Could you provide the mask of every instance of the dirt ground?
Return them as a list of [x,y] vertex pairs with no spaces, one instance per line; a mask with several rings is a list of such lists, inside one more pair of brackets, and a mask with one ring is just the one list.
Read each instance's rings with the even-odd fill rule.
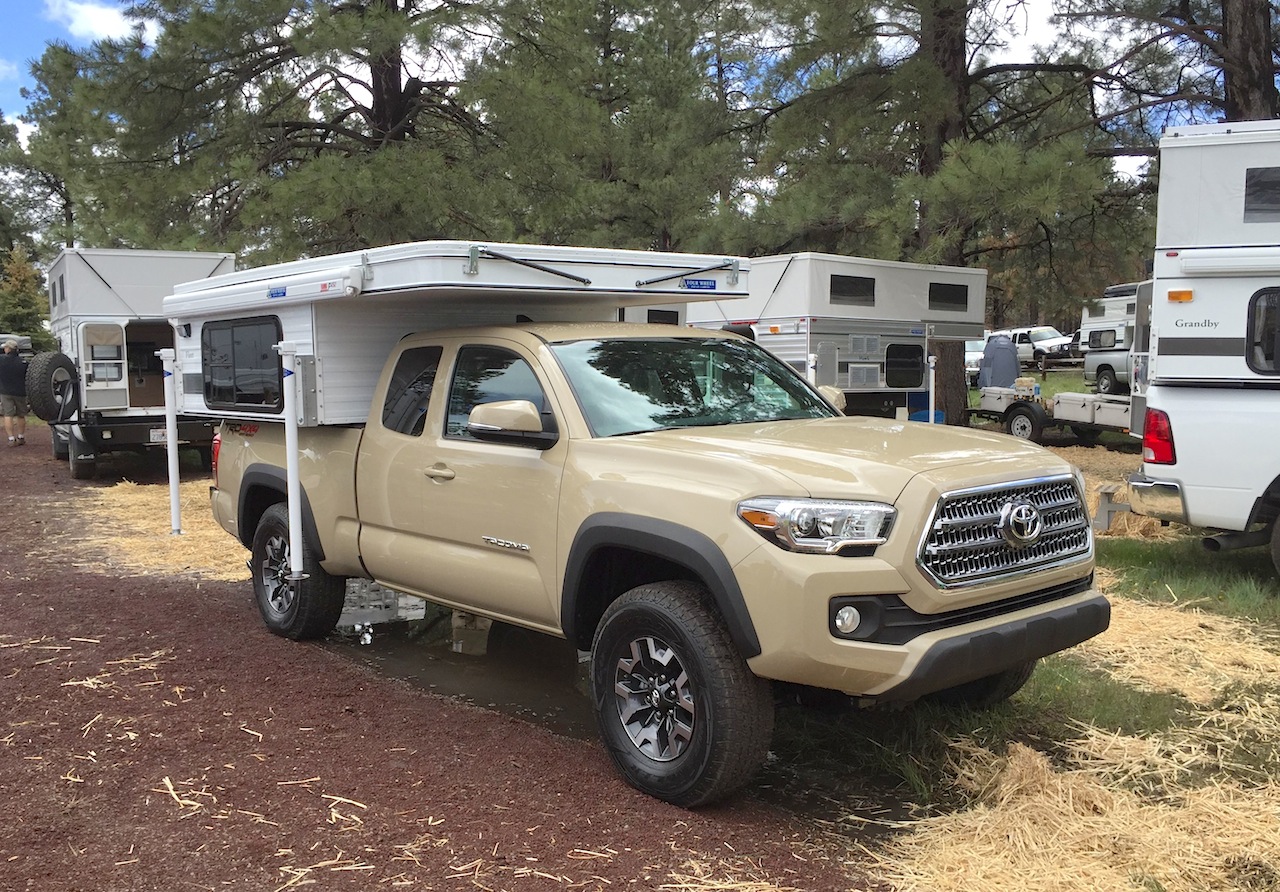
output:
[[[134,519],[90,509],[121,478],[161,484],[163,466],[132,463],[93,482],[71,481],[65,463],[50,458],[47,428],[35,427],[25,449],[0,448],[0,470],[10,495],[0,522],[6,624],[0,627],[0,788],[7,792],[0,836],[0,889],[77,890],[355,888],[510,889],[814,890],[880,889],[884,886],[866,873],[857,838],[831,833],[810,807],[791,807],[784,764],[766,770],[766,779],[723,806],[689,813],[634,792],[619,780],[590,731],[520,718],[524,710],[480,708],[386,672],[386,650],[288,642],[266,633],[252,604],[240,549],[219,530],[186,537],[185,549],[227,548],[217,571],[167,542],[153,554],[121,557],[85,543],[123,535]],[[1078,447],[1064,441],[1056,450],[1084,468],[1091,482],[1121,482],[1140,460],[1123,440],[1113,449]],[[184,467],[184,511],[189,519],[207,514],[202,473]],[[162,508],[141,540],[161,542],[169,520]],[[438,681],[448,667],[437,661],[422,672]]]
[[75,506],[107,481],[77,482],[51,457],[47,428],[33,427],[26,448],[0,448],[0,471],[8,497],[0,521],[3,624],[0,628],[0,791],[0,890],[34,890],[331,889],[502,889],[841,890],[878,888],[847,855],[851,848],[826,838],[810,824],[748,793],[720,807],[692,812],[660,803],[621,784],[599,744],[557,735],[532,723],[421,691],[319,645],[290,643],[264,631],[245,584],[166,574],[130,575],[77,543],[87,522]]

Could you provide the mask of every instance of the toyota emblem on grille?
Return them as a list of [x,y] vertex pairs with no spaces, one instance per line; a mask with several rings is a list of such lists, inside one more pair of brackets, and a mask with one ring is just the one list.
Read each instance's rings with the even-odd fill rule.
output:
[[1001,510],[999,525],[1000,532],[1010,545],[1021,548],[1033,545],[1043,533],[1043,522],[1039,510],[1029,501],[1019,499],[1007,502]]

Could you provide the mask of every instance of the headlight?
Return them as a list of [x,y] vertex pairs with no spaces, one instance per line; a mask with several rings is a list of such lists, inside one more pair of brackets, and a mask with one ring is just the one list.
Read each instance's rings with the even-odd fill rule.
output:
[[885,542],[896,511],[889,505],[871,502],[835,501],[804,499],[760,498],[740,502],[737,513],[748,524],[781,547],[797,552],[833,554],[848,546],[876,546]]

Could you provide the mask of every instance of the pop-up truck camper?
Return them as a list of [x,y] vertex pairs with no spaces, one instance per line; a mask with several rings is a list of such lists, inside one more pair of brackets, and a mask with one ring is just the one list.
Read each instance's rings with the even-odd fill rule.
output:
[[[36,354],[30,361],[26,387],[33,412],[51,426],[54,457],[69,460],[71,475],[79,480],[94,476],[98,457],[107,453],[142,450],[165,444],[166,433],[162,367],[157,351],[174,346],[174,330],[162,311],[162,302],[176,284],[234,271],[235,254],[115,249],[67,248],[55,258],[48,273],[51,331],[60,346],[57,352]],[[179,442],[197,448],[207,462],[214,429],[209,419],[181,417],[177,428]]]
[[750,332],[757,342],[821,386],[831,386],[843,391],[848,414],[890,417],[926,412],[929,401],[928,353],[930,341],[979,339],[984,336],[986,270],[885,261],[838,255],[809,252],[754,258],[746,300],[690,302],[687,311],[690,325]]

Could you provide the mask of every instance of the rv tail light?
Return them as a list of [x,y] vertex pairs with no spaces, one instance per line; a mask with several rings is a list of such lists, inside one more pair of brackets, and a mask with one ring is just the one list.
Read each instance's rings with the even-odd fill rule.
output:
[[1176,455],[1170,417],[1162,410],[1148,408],[1145,414],[1142,455],[1144,463],[1157,464],[1176,464]]
[[1191,302],[1193,299],[1193,291],[1189,289],[1182,289],[1180,290],[1172,290],[1168,291],[1168,301],[1173,302]]
[[214,435],[211,446],[211,469],[214,487],[217,487],[217,476],[218,462],[221,444],[221,434],[219,432]]

